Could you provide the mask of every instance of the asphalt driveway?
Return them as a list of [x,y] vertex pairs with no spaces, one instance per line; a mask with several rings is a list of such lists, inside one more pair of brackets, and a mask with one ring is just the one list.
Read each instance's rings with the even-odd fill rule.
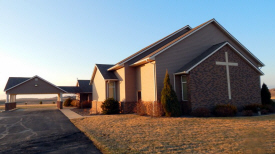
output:
[[87,137],[72,124],[67,117],[64,116],[59,110],[55,109],[21,109],[11,112],[4,112],[0,113],[0,153],[68,153],[100,153],[100,152]]

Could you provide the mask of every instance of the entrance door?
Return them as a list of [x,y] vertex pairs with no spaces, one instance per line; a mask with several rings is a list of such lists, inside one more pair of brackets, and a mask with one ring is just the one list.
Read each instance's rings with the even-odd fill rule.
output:
[[138,91],[138,102],[141,102],[142,98],[141,100],[141,91]]

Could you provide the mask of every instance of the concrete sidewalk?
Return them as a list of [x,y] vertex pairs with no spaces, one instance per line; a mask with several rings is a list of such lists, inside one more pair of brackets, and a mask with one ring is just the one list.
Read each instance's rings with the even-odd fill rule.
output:
[[58,109],[67,117],[69,118],[67,119],[71,119],[82,118],[84,117],[70,110],[74,108],[66,108],[66,107],[62,109]]

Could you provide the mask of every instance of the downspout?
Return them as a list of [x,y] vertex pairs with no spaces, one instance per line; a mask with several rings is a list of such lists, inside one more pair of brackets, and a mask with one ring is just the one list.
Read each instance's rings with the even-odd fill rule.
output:
[[108,80],[106,83],[106,99],[108,99],[108,90],[109,86],[108,88],[109,84],[108,86]]
[[173,74],[174,76],[174,91],[176,92],[175,79],[175,74]]

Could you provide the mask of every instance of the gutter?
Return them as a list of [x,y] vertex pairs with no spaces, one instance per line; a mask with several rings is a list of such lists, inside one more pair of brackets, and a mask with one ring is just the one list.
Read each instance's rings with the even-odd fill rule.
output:
[[116,64],[116,65],[106,70],[110,71],[115,70],[116,70],[120,68],[124,67],[124,64]]
[[149,58],[143,59],[136,62],[130,65],[130,66],[134,67],[137,66],[148,63],[149,62],[155,61],[153,60],[155,59],[151,59],[149,56]]

